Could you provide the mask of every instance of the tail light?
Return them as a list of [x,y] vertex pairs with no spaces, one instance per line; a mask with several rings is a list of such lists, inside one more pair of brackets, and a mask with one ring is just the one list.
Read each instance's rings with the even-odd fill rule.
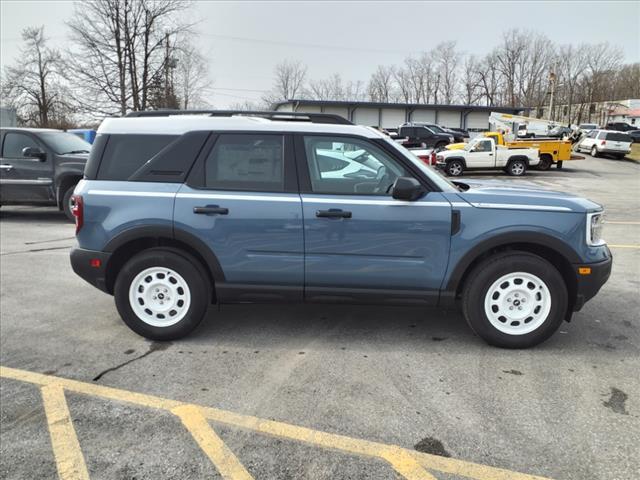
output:
[[434,150],[431,154],[431,165],[436,165],[437,160],[436,156],[436,152]]
[[601,142],[601,146],[607,145],[606,144],[606,140],[602,140]]
[[424,164],[429,165],[430,165],[431,155],[418,155],[418,157]]
[[71,199],[72,204],[71,208],[71,212],[75,219],[76,225],[76,229],[75,233],[78,234],[83,225],[83,216],[84,212],[83,197],[80,195],[73,195]]

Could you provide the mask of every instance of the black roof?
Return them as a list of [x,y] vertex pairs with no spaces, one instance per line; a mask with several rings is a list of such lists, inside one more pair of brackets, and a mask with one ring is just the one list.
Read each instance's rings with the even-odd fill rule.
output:
[[290,99],[288,100],[279,102],[272,104],[272,109],[275,110],[282,106],[292,104],[321,106],[354,107],[393,108],[426,109],[449,110],[461,110],[485,112],[517,113],[531,109],[524,107],[506,107],[490,106],[438,104],[412,103],[380,102],[354,101],[318,100],[296,99]]

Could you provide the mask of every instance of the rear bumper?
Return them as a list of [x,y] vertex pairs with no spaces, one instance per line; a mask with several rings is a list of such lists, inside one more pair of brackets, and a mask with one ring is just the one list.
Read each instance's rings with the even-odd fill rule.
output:
[[598,152],[600,153],[607,154],[628,154],[632,151],[629,149],[620,149],[602,148],[598,148]]
[[[110,253],[89,250],[76,247],[71,250],[70,256],[70,260],[73,271],[79,276],[92,285],[106,293],[110,293],[107,288],[106,277],[106,268],[111,255]],[[91,260],[100,260],[100,266],[91,266]]]
[[[610,275],[612,266],[612,258],[610,254],[608,259],[598,263],[592,264],[573,265],[577,280],[577,286],[576,299],[573,310],[578,311],[583,307],[586,302],[595,296],[608,279]],[[591,271],[590,275],[582,275],[577,271],[581,267],[589,267]]]

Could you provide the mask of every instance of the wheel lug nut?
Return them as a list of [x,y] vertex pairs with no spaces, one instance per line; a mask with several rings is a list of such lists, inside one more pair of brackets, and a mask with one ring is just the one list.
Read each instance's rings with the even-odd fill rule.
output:
[[517,293],[515,293],[515,297],[519,297],[519,294]]
[[522,307],[518,307],[518,310],[522,310]]
[[511,310],[513,310],[514,307],[512,306],[508,308]]
[[510,302],[512,301],[511,298],[507,298],[507,301]]

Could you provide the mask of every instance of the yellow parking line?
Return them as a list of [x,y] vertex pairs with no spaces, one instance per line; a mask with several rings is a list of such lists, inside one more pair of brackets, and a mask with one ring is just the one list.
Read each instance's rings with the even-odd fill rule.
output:
[[[289,424],[236,413],[210,407],[205,407],[138,393],[6,367],[0,366],[0,377],[8,378],[44,386],[53,385],[73,392],[130,403],[171,412],[180,417],[193,436],[217,467],[223,464],[230,469],[237,467],[226,452],[226,446],[222,446],[216,441],[222,442],[208,425],[209,431],[206,433],[202,418],[274,436],[302,442],[321,447],[385,460],[400,474],[411,480],[420,479],[431,480],[435,478],[426,470],[434,470],[446,473],[451,473],[479,480],[547,480],[542,477],[518,473],[455,459],[417,452],[396,446],[329,433]],[[218,462],[219,457],[224,458],[224,462]]]
[[640,221],[611,221],[605,220],[604,223],[607,224],[630,225],[640,225]]
[[89,480],[89,475],[70,415],[62,386],[53,383],[42,387],[41,391],[53,450],[57,469],[60,480]]
[[227,447],[222,440],[215,432],[208,423],[206,419],[202,414],[199,407],[192,405],[184,405],[170,410],[180,418],[183,424],[189,431],[200,447],[205,453],[216,467],[223,478],[230,480],[253,480],[253,478],[236,457]]
[[619,244],[609,244],[607,245],[611,248],[623,248],[636,249],[640,249],[640,245]]

